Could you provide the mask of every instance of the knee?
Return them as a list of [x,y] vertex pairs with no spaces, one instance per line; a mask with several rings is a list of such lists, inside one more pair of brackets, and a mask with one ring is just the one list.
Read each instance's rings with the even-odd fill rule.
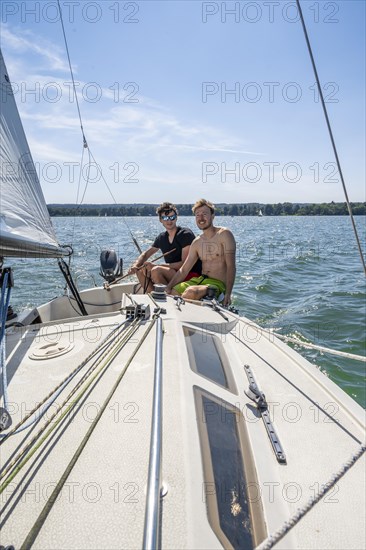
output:
[[159,265],[155,266],[153,266],[151,270],[151,278],[157,282],[163,282],[164,278],[165,272],[163,267]]
[[203,285],[195,286],[188,287],[183,293],[182,296],[185,299],[191,299],[198,300],[202,298],[206,295],[207,291],[207,286]]

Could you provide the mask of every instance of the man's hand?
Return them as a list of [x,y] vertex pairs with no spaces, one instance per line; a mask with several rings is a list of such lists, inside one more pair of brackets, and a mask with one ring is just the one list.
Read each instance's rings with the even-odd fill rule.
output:
[[145,263],[144,261],[143,268],[144,268],[148,270],[149,271],[151,271],[155,264],[153,262],[147,261]]
[[225,294],[223,301],[223,305],[226,307],[230,305],[231,303],[231,295],[229,294]]
[[143,264],[139,266],[135,264],[133,264],[130,268],[128,272],[128,274],[135,274],[135,273],[143,268],[149,271],[154,267],[154,263],[148,261]]
[[135,274],[139,269],[139,267],[134,264],[130,267],[130,268],[128,272],[128,274]]

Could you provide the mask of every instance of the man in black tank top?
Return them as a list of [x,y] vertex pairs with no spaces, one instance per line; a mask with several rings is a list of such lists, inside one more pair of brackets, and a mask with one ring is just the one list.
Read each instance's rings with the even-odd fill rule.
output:
[[[189,248],[195,237],[192,231],[188,228],[181,227],[177,225],[178,210],[173,203],[164,202],[157,208],[156,212],[165,230],[156,237],[151,247],[141,254],[136,260],[130,268],[129,273],[136,274],[145,292],[151,292],[155,283],[166,284],[172,279],[183,264],[189,252]],[[165,264],[156,265],[152,262],[146,261],[160,249],[163,255],[164,253]],[[186,280],[201,274],[201,263],[199,260],[193,267]]]

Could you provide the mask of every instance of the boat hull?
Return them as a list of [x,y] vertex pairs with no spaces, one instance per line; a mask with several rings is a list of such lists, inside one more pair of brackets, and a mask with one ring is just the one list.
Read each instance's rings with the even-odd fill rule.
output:
[[[226,311],[216,311],[208,304],[177,303],[173,298],[157,302],[149,296],[131,293],[133,285],[115,285],[112,291],[93,289],[81,293],[89,316],[75,315],[75,304],[62,298],[38,308],[40,323],[8,329],[7,338],[10,411],[14,426],[51,392],[53,400],[43,415],[35,411],[37,422],[24,431],[10,436],[2,444],[2,544],[18,547],[25,543],[36,548],[140,548],[144,537],[155,370],[156,314],[163,320],[162,365],[162,452],[161,475],[163,494],[158,522],[160,548],[253,548],[275,531],[322,488],[364,442],[364,410],[319,370],[278,339],[249,320]],[[280,548],[361,548],[365,538],[365,460],[364,455],[275,547]],[[257,405],[249,396],[248,365],[260,390],[264,393],[270,417],[287,462],[279,462]],[[131,317],[131,305],[144,313],[138,320]],[[75,373],[59,394],[53,390]],[[10,464],[23,452],[15,466]]]

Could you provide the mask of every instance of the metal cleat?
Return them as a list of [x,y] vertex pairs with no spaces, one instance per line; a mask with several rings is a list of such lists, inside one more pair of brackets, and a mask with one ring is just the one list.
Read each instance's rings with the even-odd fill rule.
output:
[[135,319],[149,319],[150,317],[150,306],[147,304],[139,304],[133,305],[133,304],[125,307],[126,317],[126,321],[131,321]]

